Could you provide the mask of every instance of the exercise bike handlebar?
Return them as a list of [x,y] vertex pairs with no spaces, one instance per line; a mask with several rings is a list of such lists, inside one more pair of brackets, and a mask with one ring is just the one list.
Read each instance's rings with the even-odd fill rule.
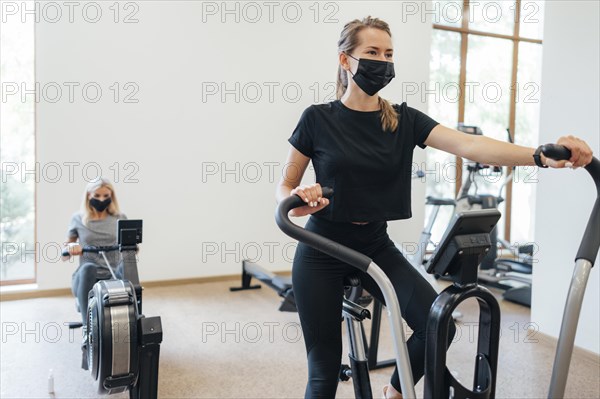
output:
[[[82,253],[92,253],[109,252],[121,249],[119,245],[114,245],[112,246],[86,246],[82,247]],[[70,256],[70,255],[67,249],[62,252],[62,256]]]
[[[597,197],[593,208],[582,240],[576,256],[576,260],[581,259],[589,261],[593,266],[600,247],[600,231],[597,226],[600,226],[600,161],[595,156],[590,163],[585,168],[591,176],[596,186],[597,192]],[[542,153],[547,157],[556,160],[567,160],[571,157],[571,153],[569,149],[561,145],[552,144],[542,145]]]
[[[304,229],[294,224],[289,218],[288,213],[293,209],[307,204],[297,195],[293,195],[280,202],[277,208],[275,217],[277,224],[282,231],[289,236],[314,248],[335,258],[339,259],[359,269],[365,273],[372,261],[372,260],[367,256],[326,238]],[[333,195],[333,189],[328,187],[322,187],[322,193],[324,198],[331,198]]]

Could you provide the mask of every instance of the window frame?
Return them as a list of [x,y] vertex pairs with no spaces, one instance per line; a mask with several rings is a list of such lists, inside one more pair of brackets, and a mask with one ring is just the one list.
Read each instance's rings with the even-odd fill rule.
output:
[[[469,35],[474,35],[511,40],[513,48],[512,53],[512,66],[510,87],[515,88],[517,83],[519,42],[528,42],[542,45],[542,39],[535,39],[520,36],[521,4],[522,0],[515,0],[515,19],[514,23],[513,34],[509,35],[470,29],[469,25],[470,13],[470,0],[463,0],[461,27],[457,27],[441,24],[433,24],[433,29],[455,32],[461,35],[460,61],[459,86],[460,89],[458,101],[458,122],[464,122],[465,112],[466,70],[468,50],[468,41]],[[505,217],[504,224],[505,239],[510,242],[513,192],[512,179],[506,185]],[[516,102],[517,90],[510,90],[509,126],[511,137],[514,143],[516,134],[515,130],[516,126]],[[463,163],[461,157],[456,157],[457,173],[455,181],[455,197],[457,196],[462,185],[463,177]]]
[[[38,270],[38,252],[39,246],[37,245],[38,241],[37,216],[37,185],[34,178],[33,189],[33,237],[34,249],[33,274],[33,278],[21,279],[7,279],[9,280],[0,279],[0,287],[33,284],[37,284]],[[33,157],[35,166],[37,163],[38,156],[37,139],[37,101],[34,101],[33,106],[33,149],[34,153]],[[37,25],[34,21],[32,25],[33,33],[33,41],[32,45],[33,51],[33,78],[34,84],[37,80],[36,55],[36,35]]]

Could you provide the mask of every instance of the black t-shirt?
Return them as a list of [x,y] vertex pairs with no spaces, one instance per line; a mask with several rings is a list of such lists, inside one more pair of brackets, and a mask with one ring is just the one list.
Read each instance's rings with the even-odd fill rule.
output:
[[384,131],[381,124],[381,111],[366,112],[353,110],[345,106],[340,100],[324,104],[311,105],[304,111],[297,126],[288,141],[300,152],[312,159],[316,175],[316,181],[324,187],[328,186],[334,188],[334,195],[328,206],[313,215],[337,222],[371,222],[411,218],[411,182],[413,151],[415,146],[426,147],[424,143],[431,131],[438,123],[427,115],[402,103],[394,106],[399,116],[398,130],[394,132]]

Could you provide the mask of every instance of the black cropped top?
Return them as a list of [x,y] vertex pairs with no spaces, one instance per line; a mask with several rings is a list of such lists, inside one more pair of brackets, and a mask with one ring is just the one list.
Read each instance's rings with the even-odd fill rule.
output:
[[304,111],[296,127],[288,141],[300,152],[312,159],[316,175],[316,183],[334,188],[334,195],[328,206],[313,215],[337,222],[370,222],[411,218],[411,183],[413,152],[415,146],[426,147],[424,143],[431,131],[438,123],[427,115],[402,103],[394,106],[398,113],[399,123],[396,132],[384,131],[381,124],[381,111],[366,112],[353,110],[345,106],[339,99],[325,104],[312,105]]

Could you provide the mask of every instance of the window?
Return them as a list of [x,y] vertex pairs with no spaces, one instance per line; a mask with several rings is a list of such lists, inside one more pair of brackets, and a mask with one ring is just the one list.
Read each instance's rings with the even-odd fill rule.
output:
[[[24,168],[32,169],[35,161],[35,102],[34,95],[21,96],[23,87],[29,89],[34,88],[34,20],[31,16],[23,20],[18,16],[9,17],[8,14],[2,14],[0,37],[0,81],[2,97],[0,104],[0,233],[1,242],[0,255],[0,285],[27,283],[35,282],[36,277],[34,217],[35,213],[34,203],[35,177],[31,174],[23,175]],[[33,1],[18,3],[21,6],[33,9]]]
[[[441,92],[438,100],[429,102],[429,114],[444,125],[455,128],[459,122],[480,127],[485,135],[504,141],[508,140],[507,128],[517,144],[536,146],[538,134],[543,18],[543,2],[519,0],[515,1],[471,1],[433,0],[435,12],[430,67],[430,86]],[[534,169],[530,167],[518,167],[502,192],[505,202],[498,207],[503,215],[498,225],[499,236],[509,241],[523,243],[532,241],[533,223],[534,185],[531,180]],[[453,198],[457,195],[464,177],[462,160],[431,148],[426,156],[430,168],[436,165],[436,179],[427,178],[427,194],[438,197]],[[501,176],[490,176],[479,180],[478,193],[499,194],[503,180]],[[451,210],[442,208],[432,231],[432,241],[439,241],[452,214]],[[444,165],[457,165],[450,169]],[[456,87],[456,93],[448,88]]]

